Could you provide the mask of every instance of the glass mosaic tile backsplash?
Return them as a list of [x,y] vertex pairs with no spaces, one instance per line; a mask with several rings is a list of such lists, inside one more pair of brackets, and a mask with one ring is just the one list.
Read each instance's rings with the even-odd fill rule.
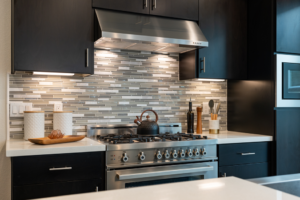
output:
[[[152,109],[158,113],[159,117],[159,123],[177,122],[181,122],[183,127],[183,131],[186,131],[186,113],[188,109],[188,103],[191,97],[193,104],[193,109],[195,113],[195,129],[196,127],[196,107],[202,105],[207,108],[207,104],[210,99],[221,103],[221,109],[219,114],[221,130],[227,130],[227,82],[191,81],[179,81],[179,54],[161,54],[148,52],[117,50],[95,50],[95,74],[87,77],[72,77],[56,76],[34,75],[24,72],[19,72],[9,77],[9,98],[10,102],[19,101],[33,103],[33,110],[40,110],[45,111],[45,135],[49,134],[53,127],[53,108],[55,103],[63,103],[63,110],[73,111],[73,135],[79,135],[86,134],[86,125],[99,124],[122,124],[133,123],[135,116],[139,116],[143,110]],[[10,136],[14,138],[19,138],[23,136],[24,126],[23,117],[10,117]],[[204,130],[208,130],[208,121],[211,116],[207,113],[202,116]],[[153,114],[149,113],[152,120],[156,117]]]

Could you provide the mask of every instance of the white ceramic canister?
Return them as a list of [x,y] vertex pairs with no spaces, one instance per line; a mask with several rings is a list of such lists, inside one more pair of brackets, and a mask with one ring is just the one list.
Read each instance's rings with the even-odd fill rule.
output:
[[44,111],[24,111],[24,139],[27,140],[31,138],[40,138],[45,137],[44,130],[45,132],[45,124],[44,120],[45,118]]
[[72,135],[72,111],[54,111],[53,116],[53,129],[55,130],[59,129],[65,135]]
[[209,133],[212,134],[219,134],[220,126],[220,121],[218,120],[209,120]]

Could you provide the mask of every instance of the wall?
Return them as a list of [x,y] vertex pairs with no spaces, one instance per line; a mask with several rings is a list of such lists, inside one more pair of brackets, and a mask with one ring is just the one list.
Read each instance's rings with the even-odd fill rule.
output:
[[6,91],[7,85],[7,73],[10,69],[11,61],[10,63],[11,57],[11,51],[10,53],[11,47],[11,0],[1,0],[0,3],[0,98],[0,128],[1,126],[0,133],[0,200],[10,200],[11,183],[10,180],[10,161],[5,155],[5,150],[6,134],[7,136],[6,129],[6,122],[7,124],[6,115],[6,99],[7,95]]
[[[188,109],[188,102],[190,98],[192,99],[195,113],[197,107],[204,103],[205,108],[208,108],[207,103],[211,99],[221,103],[221,112],[219,116],[221,120],[221,130],[227,130],[227,82],[222,82],[178,81],[178,75],[179,54],[160,54],[148,52],[117,50],[95,50],[95,75],[89,76],[84,78],[80,77],[41,76],[33,75],[24,72],[20,72],[14,75],[10,75],[10,101],[20,101],[33,103],[33,109],[46,111],[45,125],[46,129],[45,135],[50,133],[52,129],[53,112],[53,104],[58,103],[63,103],[65,110],[73,111],[73,134],[86,134],[86,124],[120,124],[133,123],[135,116],[139,116],[143,110],[150,109],[157,111],[159,118],[159,123],[180,122],[183,124],[183,131],[186,131],[186,113]],[[23,137],[23,118],[18,118],[10,117],[11,137],[18,138]],[[208,113],[203,115],[203,129],[208,130],[208,120],[210,115]],[[155,116],[149,112],[150,117],[153,119]]]

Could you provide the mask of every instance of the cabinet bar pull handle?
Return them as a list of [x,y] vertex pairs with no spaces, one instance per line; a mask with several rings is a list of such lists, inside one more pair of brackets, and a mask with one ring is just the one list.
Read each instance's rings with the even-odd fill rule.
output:
[[203,64],[204,62],[203,67],[204,67],[203,70],[204,74],[205,72],[205,56],[203,59]]
[[71,167],[64,167],[60,168],[49,168],[50,171],[54,171],[63,170],[70,170],[73,168]]
[[89,48],[87,48],[86,53],[86,67],[89,67]]
[[157,9],[156,8],[156,0],[153,0],[153,8]]
[[144,0],[144,5],[146,9],[147,7],[147,1],[149,0]]
[[255,153],[241,153],[242,156],[249,155],[255,155]]

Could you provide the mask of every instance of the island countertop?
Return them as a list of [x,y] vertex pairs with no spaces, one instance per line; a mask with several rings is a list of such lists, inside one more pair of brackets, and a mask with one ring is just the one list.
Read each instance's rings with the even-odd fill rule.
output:
[[202,180],[185,182],[165,184],[152,186],[147,186],[134,188],[114,190],[90,193],[71,195],[39,199],[42,200],[80,200],[84,199],[89,200],[121,200],[119,199],[128,200],[197,200],[201,199],[208,200],[300,200],[298,197],[279,191],[244,180],[233,177],[225,177],[227,178],[222,178]]
[[106,145],[102,143],[96,141],[89,138],[83,138],[85,139],[75,142],[63,143],[59,144],[45,145],[37,145],[23,139],[11,139],[6,142],[6,156],[9,157],[25,156],[42,155],[53,154],[74,153],[89,152],[102,151],[106,151]]

